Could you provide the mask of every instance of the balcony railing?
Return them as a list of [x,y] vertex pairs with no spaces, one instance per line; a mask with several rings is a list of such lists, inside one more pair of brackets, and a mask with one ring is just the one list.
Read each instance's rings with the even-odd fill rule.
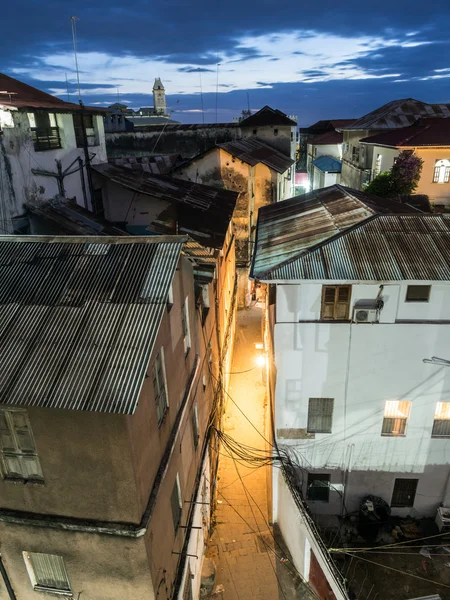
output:
[[58,127],[48,127],[44,128],[31,128],[32,139],[34,144],[34,149],[37,151],[42,151],[61,148],[61,142]]

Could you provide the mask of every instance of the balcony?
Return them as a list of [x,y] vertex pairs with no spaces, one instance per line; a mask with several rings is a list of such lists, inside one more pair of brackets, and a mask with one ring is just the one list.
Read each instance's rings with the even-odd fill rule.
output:
[[61,148],[61,142],[58,127],[46,127],[42,128],[31,128],[31,133],[35,151],[43,151]]

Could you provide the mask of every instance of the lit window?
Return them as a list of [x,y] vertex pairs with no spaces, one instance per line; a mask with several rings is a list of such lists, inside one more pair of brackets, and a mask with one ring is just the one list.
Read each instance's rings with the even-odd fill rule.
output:
[[180,483],[179,474],[177,473],[172,491],[171,498],[171,503],[173,522],[174,529],[176,534],[181,521],[182,511],[182,503],[181,488]]
[[181,310],[182,326],[182,330],[184,349],[185,354],[187,354],[191,346],[190,330],[189,321],[189,310],[188,299],[187,296]]
[[155,359],[153,367],[153,382],[157,411],[158,425],[162,424],[168,408],[168,399],[166,375],[164,356],[164,349],[161,347]]
[[432,436],[440,437],[443,436],[450,436],[450,402],[438,402],[436,406],[433,427],[432,432]]
[[430,294],[431,286],[423,285],[411,285],[407,286],[407,290],[405,302],[428,302]]
[[382,428],[382,435],[387,435],[398,436],[405,435],[407,422],[410,413],[411,403],[410,401],[386,401],[385,404],[384,416]]
[[7,479],[32,480],[43,481],[43,476],[32,433],[26,410],[8,410],[4,409],[0,411],[0,436],[2,447],[2,460],[4,473],[4,477]]
[[29,552],[23,552],[23,556],[30,580],[34,590],[39,591],[72,596],[72,592],[64,562],[62,557],[57,555]]
[[449,183],[450,179],[450,160],[444,160],[436,161],[434,169],[433,183]]

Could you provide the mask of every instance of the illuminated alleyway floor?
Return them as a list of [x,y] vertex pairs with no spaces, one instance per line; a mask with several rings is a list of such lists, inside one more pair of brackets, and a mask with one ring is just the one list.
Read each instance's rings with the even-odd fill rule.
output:
[[[222,600],[291,600],[299,598],[313,598],[312,592],[298,577],[283,544],[270,525],[268,492],[271,475],[269,467],[255,468],[243,465],[228,455],[226,449],[222,448],[219,463],[217,504],[215,516],[216,526],[206,555],[214,560],[217,570],[213,597]],[[261,351],[256,349],[255,345],[262,342],[261,328],[262,310],[259,306],[238,312],[232,371],[229,393],[232,399],[227,399],[224,420],[224,432],[238,442],[260,449],[267,449],[268,445],[262,436],[266,437],[265,415],[266,390],[263,380],[262,367],[256,367],[256,360]]]

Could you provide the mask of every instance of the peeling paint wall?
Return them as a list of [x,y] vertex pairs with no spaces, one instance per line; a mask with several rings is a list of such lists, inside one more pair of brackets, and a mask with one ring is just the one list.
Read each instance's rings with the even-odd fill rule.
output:
[[[11,207],[11,217],[18,217],[24,214],[26,202],[36,204],[56,198],[60,193],[56,178],[31,173],[33,169],[57,174],[56,159],[61,161],[63,171],[69,167],[71,163],[79,157],[84,161],[84,148],[77,148],[72,114],[56,114],[56,118],[61,140],[61,148],[43,151],[36,151],[33,145],[27,112],[0,110],[0,120],[3,124],[0,130],[0,150],[2,154],[1,161],[11,183],[9,200]],[[64,190],[66,198],[75,198],[78,204],[85,206],[80,173],[84,173],[85,185],[88,196],[88,202],[90,206],[89,188],[85,169],[64,177]],[[89,155],[95,155],[92,159],[93,164],[107,161],[103,121],[102,116],[93,116],[99,146],[89,146]],[[6,112],[12,120],[13,127],[5,126]],[[79,163],[75,163],[73,169],[77,168]]]

